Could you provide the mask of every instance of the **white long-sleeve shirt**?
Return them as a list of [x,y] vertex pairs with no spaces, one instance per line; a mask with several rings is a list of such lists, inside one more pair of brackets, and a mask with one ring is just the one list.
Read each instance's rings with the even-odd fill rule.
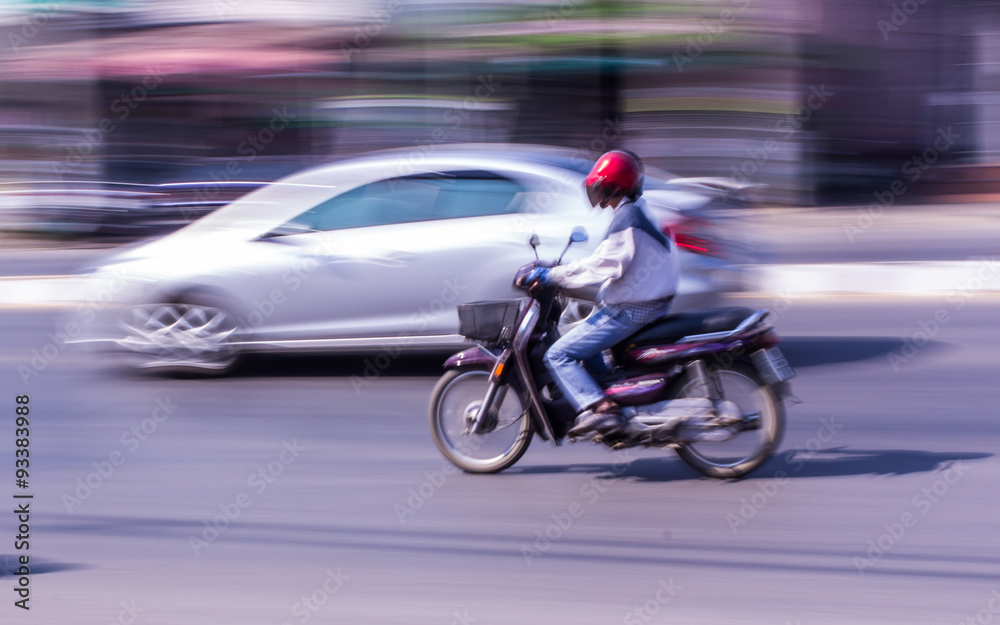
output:
[[644,200],[633,202],[626,200],[617,208],[608,234],[591,256],[550,270],[549,278],[564,288],[577,288],[602,283],[597,299],[606,304],[641,302],[664,299],[675,294],[679,279],[676,247],[671,239],[656,230],[642,211]]

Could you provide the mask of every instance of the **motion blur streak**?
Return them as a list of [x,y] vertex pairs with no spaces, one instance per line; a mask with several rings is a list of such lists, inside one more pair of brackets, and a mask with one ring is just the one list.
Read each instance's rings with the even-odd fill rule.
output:
[[[335,621],[368,625],[689,623],[902,624],[994,622],[1000,616],[997,447],[1000,143],[1000,3],[986,0],[119,0],[0,0],[0,459],[0,496],[9,497],[19,468],[31,487],[31,566],[18,561],[10,512],[0,526],[0,586],[33,590],[26,623],[273,624]],[[597,157],[610,148],[633,150],[644,161],[651,221],[675,239],[683,270],[675,310],[726,305],[772,308],[786,359],[798,374],[784,442],[769,462],[741,481],[705,481],[661,449],[618,458],[584,443],[554,450],[540,441],[503,475],[472,476],[444,464],[427,433],[427,403],[447,350],[470,346],[457,332],[457,304],[513,297],[512,270],[534,259],[527,238],[538,235],[541,258],[555,258],[575,226],[590,237],[566,254],[577,259],[597,247],[608,223],[588,206],[580,182]],[[573,293],[561,329],[589,314],[593,293]],[[143,367],[129,370],[93,351],[96,336]],[[18,427],[30,430],[30,467],[14,458]],[[27,426],[11,419],[17,395],[31,395]],[[4,590],[0,622],[19,609]]]

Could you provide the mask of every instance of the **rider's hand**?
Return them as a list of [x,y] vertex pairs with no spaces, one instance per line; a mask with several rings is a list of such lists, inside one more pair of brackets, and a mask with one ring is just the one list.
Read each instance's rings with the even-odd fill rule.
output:
[[548,280],[549,268],[537,267],[530,271],[525,277],[523,281],[524,284],[534,285],[544,285]]

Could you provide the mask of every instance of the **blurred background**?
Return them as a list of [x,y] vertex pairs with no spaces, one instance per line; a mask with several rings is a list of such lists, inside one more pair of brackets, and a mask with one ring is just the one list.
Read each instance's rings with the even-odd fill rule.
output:
[[118,234],[198,215],[253,187],[233,182],[266,182],[308,165],[379,148],[432,146],[458,142],[512,142],[566,146],[594,156],[611,147],[629,147],[652,164],[681,176],[723,176],[761,185],[759,199],[769,205],[870,204],[878,192],[894,202],[980,200],[999,190],[1000,48],[992,35],[1000,21],[1000,5],[988,1],[728,0],[694,2],[579,0],[506,2],[393,0],[321,3],[292,0],[8,1],[0,3],[0,226],[7,230],[55,229]]

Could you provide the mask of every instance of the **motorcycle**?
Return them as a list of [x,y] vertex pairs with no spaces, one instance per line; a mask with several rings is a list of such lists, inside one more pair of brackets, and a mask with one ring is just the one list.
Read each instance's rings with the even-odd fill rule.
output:
[[[672,448],[691,467],[709,477],[738,479],[765,463],[778,448],[785,428],[784,400],[792,398],[789,381],[795,375],[777,346],[781,340],[769,321],[769,311],[743,308],[727,308],[669,315],[653,322],[604,353],[612,367],[610,376],[597,380],[607,395],[621,405],[626,421],[623,430],[612,437],[597,435],[585,437],[615,449],[642,447]],[[535,435],[560,445],[566,438],[577,414],[560,391],[544,362],[544,354],[559,337],[559,323],[566,302],[557,285],[524,282],[534,267],[558,265],[572,243],[587,241],[586,231],[576,228],[559,258],[553,263],[538,261],[536,234],[529,240],[537,260],[518,269],[513,285],[528,294],[521,299],[470,303],[459,306],[460,333],[478,344],[448,358],[445,372],[433,390],[429,407],[430,428],[437,448],[450,462],[468,473],[495,473],[511,467],[522,457]]]

